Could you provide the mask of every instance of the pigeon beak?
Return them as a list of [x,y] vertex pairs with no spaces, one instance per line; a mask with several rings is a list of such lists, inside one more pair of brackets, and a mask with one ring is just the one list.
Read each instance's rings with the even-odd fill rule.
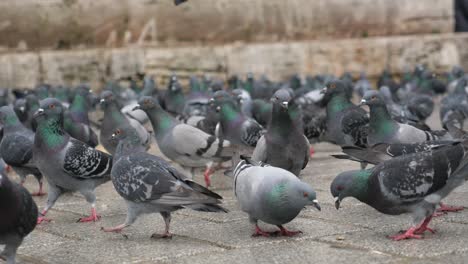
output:
[[317,200],[316,199],[312,201],[312,205],[319,211],[321,211],[321,208]]
[[116,140],[116,135],[114,132],[111,136],[111,140]]
[[133,111],[141,109],[141,108],[140,104],[138,104],[134,106],[132,110]]
[[33,114],[33,118],[40,116],[44,114],[44,109],[40,108]]
[[359,106],[362,106],[367,104],[367,103],[366,99],[362,99],[359,104]]
[[327,87],[325,87],[321,89],[320,94],[325,94],[327,91]]
[[284,109],[288,109],[288,103],[289,102],[285,101],[281,103],[281,105]]
[[222,107],[218,106],[216,108],[216,112],[220,112],[221,108]]
[[26,107],[22,106],[18,108],[20,109],[19,110],[22,112],[24,112],[25,108]]
[[100,104],[103,104],[105,101],[105,99],[100,99],[99,103],[100,101]]
[[340,201],[339,197],[338,197],[333,198],[335,199],[335,206],[337,210],[340,208],[340,204],[341,200]]

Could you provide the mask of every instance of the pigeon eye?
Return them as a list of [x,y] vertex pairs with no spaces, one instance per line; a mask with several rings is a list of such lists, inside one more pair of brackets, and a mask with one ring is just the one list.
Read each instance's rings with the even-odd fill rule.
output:
[[306,192],[304,192],[303,195],[303,197],[308,197],[310,195]]
[[340,186],[337,187],[337,190],[340,191],[344,190],[344,187],[340,185]]
[[144,102],[144,104],[149,105],[150,102],[147,98]]
[[331,83],[333,84],[330,84],[330,88],[332,89],[336,88],[336,84],[335,83]]
[[50,110],[51,109],[54,109],[56,107],[54,106],[56,105],[53,104],[49,105]]
[[375,96],[372,96],[371,99],[374,100],[378,97]]
[[119,135],[121,133],[120,129],[117,129],[115,132],[115,134]]

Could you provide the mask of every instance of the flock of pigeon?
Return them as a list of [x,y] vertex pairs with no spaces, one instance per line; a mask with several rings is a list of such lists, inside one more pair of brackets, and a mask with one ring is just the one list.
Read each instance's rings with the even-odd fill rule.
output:
[[[385,214],[411,213],[414,223],[406,232],[392,236],[394,240],[421,238],[425,231],[434,232],[428,225],[433,216],[464,208],[442,204],[442,200],[454,189],[463,184],[468,176],[468,143],[463,129],[464,121],[468,116],[468,78],[459,66],[439,78],[425,67],[418,64],[413,71],[408,70],[398,83],[387,70],[381,74],[375,90],[363,72],[356,82],[348,72],[339,78],[331,75],[308,76],[303,79],[296,75],[284,82],[274,82],[263,76],[257,79],[250,73],[245,80],[235,76],[226,81],[192,77],[186,93],[175,75],[171,76],[166,90],[160,90],[152,77],[138,74],[122,81],[109,82],[98,96],[94,95],[86,84],[71,89],[61,86],[40,85],[33,90],[0,90],[0,125],[2,129],[0,152],[3,162],[0,178],[0,244],[6,245],[0,256],[10,264],[15,262],[16,252],[22,241],[37,225],[51,220],[45,216],[60,196],[68,192],[80,192],[91,206],[90,216],[79,219],[80,223],[97,221],[95,188],[111,180],[117,192],[127,203],[127,217],[122,225],[101,229],[106,232],[118,232],[134,223],[140,214],[160,213],[165,221],[165,231],[152,237],[170,238],[171,212],[185,208],[206,212],[228,212],[222,205],[222,197],[209,189],[211,176],[216,170],[225,169],[224,174],[233,178],[233,189],[241,209],[249,215],[250,222],[255,226],[254,236],[292,236],[301,232],[286,229],[283,225],[294,219],[304,207],[310,205],[320,210],[316,195],[311,186],[301,180],[301,172],[307,165],[314,150],[310,144],[323,140],[342,146],[343,153],[334,157],[360,162],[361,170],[341,172],[331,183],[331,191],[337,210],[345,197],[353,197]],[[38,191],[31,195],[44,195],[43,178],[47,183],[47,203],[40,213],[28,190],[21,186],[28,175],[33,175],[39,183]],[[442,95],[440,117],[444,130],[434,132],[425,122],[434,110],[434,99]],[[154,137],[164,158],[146,153]],[[205,187],[191,180],[199,167],[204,170]],[[279,227],[277,232],[266,232],[257,225],[259,220]],[[7,175],[9,169],[14,170],[21,180],[21,185],[11,181]],[[95,121],[89,113],[102,109],[103,118]],[[183,170],[177,169],[166,159],[178,164]],[[360,105],[353,104],[353,98],[360,98]],[[100,144],[107,152],[95,149]],[[360,106],[368,105],[369,113]]]

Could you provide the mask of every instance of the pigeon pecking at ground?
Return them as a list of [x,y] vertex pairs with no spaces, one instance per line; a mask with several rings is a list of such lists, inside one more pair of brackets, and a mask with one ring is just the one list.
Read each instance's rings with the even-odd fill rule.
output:
[[35,164],[46,178],[48,183],[48,192],[47,205],[38,218],[38,222],[49,221],[48,219],[44,218],[49,209],[54,205],[59,196],[66,192],[80,192],[92,206],[91,213],[89,217],[82,218],[78,221],[83,222],[97,221],[100,217],[97,215],[95,205],[96,198],[94,190],[98,186],[110,180],[110,173],[112,166],[112,159],[110,155],[92,148],[84,143],[73,138],[64,131],[63,126],[63,114],[64,110],[59,100],[52,98],[48,98],[40,101],[40,107],[34,115],[38,125],[36,132],[33,150]]
[[15,260],[18,247],[22,244],[24,237],[28,235],[36,227],[38,214],[38,209],[34,201],[28,191],[21,186],[9,180],[5,174],[0,173],[0,211],[2,216],[0,218],[0,245],[6,245],[2,252],[0,252],[0,259],[6,260],[6,264],[15,264]]
[[31,194],[34,196],[41,196],[46,194],[43,191],[43,176],[33,161],[34,132],[28,129],[20,122],[12,108],[9,106],[2,106],[0,109],[0,124],[3,128],[3,138],[0,143],[0,156],[4,158],[5,163],[12,167],[15,172],[19,175],[21,181],[21,185],[25,182],[26,176],[33,175],[37,180],[39,184],[39,188],[38,192]]
[[335,205],[338,210],[342,200],[347,197],[353,197],[384,214],[395,215],[410,213],[413,218],[413,225],[404,233],[390,237],[395,240],[418,238],[426,231],[435,232],[427,226],[432,219],[436,206],[454,189],[464,183],[468,174],[468,167],[465,155],[468,149],[467,141],[461,143],[423,152],[400,156],[383,162],[371,169],[365,170],[348,171],[340,174],[334,179],[331,185],[331,192],[335,200]]
[[273,106],[270,123],[267,128],[267,132],[260,138],[252,155],[252,159],[256,161],[266,163],[272,166],[282,168],[291,172],[299,177],[301,170],[305,168],[309,160],[309,144],[308,140],[304,135],[299,110],[297,106],[291,105],[292,101],[292,96],[291,92],[284,88],[275,92],[271,99]]
[[[319,210],[321,210],[317,200],[315,191],[307,184],[301,181],[293,174],[286,170],[250,160],[241,156],[241,161],[238,163],[233,172],[234,180],[234,192],[242,211],[246,212],[249,216],[250,222],[255,225],[255,232],[252,236],[268,236],[278,234],[285,236],[293,236],[302,232],[300,231],[291,231],[286,229],[283,225],[293,220],[305,206],[310,205],[314,206]],[[280,232],[269,233],[263,230],[258,226],[258,220],[280,227]]]
[[227,212],[227,210],[220,206],[222,197],[198,184],[186,178],[162,158],[146,153],[139,143],[138,137],[135,132],[126,128],[118,129],[114,133],[112,137],[119,142],[114,158],[111,175],[112,181],[117,192],[127,203],[127,217],[125,223],[112,228],[101,228],[106,232],[118,232],[134,223],[140,214],[160,213],[164,220],[165,224],[165,232],[161,235],[153,234],[151,238],[171,238],[172,234],[169,231],[171,216],[171,212],[185,208],[206,212]]
[[194,168],[201,167],[207,167],[204,175],[206,184],[210,187],[210,176],[213,172],[213,162],[221,162],[230,160],[234,152],[230,147],[230,141],[220,139],[215,136],[206,133],[199,129],[189,125],[178,122],[175,118],[161,108],[157,101],[151,97],[144,96],[140,98],[138,107],[146,112],[150,120],[154,130],[154,134],[159,148],[166,157],[170,159],[191,171],[193,178]]

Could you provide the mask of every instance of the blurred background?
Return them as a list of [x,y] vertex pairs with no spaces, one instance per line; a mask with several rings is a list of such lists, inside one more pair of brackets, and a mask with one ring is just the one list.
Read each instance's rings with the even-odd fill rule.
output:
[[272,79],[283,79],[297,73],[301,75],[323,73],[340,75],[349,70],[356,78],[363,69],[372,78],[376,78],[386,68],[397,76],[417,64],[424,64],[435,71],[446,71],[456,64],[468,69],[468,34],[455,32],[468,30],[466,0],[229,0],[190,0],[178,6],[171,0],[1,0],[0,5],[0,84],[5,87],[30,88],[40,83],[72,85],[87,81],[95,88],[110,79],[117,79],[143,72],[157,76],[161,83],[172,73],[176,73],[182,80],[193,74],[207,73],[214,76],[226,78],[234,74],[243,75],[251,71],[255,75],[266,74]]

